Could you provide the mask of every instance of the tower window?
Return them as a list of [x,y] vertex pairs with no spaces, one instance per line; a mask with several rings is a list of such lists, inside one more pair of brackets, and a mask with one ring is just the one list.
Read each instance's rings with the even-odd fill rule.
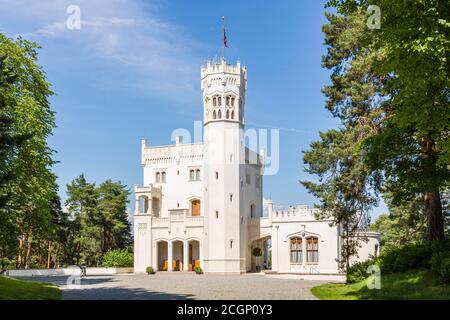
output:
[[160,177],[160,173],[158,172],[156,172],[155,176],[155,180],[158,184],[160,182],[161,178]]
[[221,110],[218,110],[218,119],[221,119],[222,117]]
[[231,113],[231,119],[234,119],[234,109]]
[[190,174],[189,179],[192,181],[196,180],[195,179],[195,171],[194,170],[190,170]]
[[221,106],[222,104],[222,97],[218,97],[218,106]]
[[216,219],[220,218],[219,217],[219,212],[218,211],[214,212],[216,213]]
[[230,97],[228,97],[230,96],[226,97],[226,106],[230,106]]
[[214,107],[217,106],[217,98],[215,97],[213,97],[213,105]]
[[218,171],[215,172],[216,180],[220,179],[219,178],[219,174]]
[[254,218],[255,216],[255,206],[256,205],[252,204],[250,206],[250,214],[251,218]]
[[235,104],[235,98],[233,97],[231,97],[231,106],[234,106]]
[[230,194],[230,202],[233,202],[233,194]]
[[164,183],[166,182],[166,172],[162,172],[161,175],[161,182]]
[[226,119],[229,119],[230,113],[228,109],[226,112]]
[[213,112],[213,119],[216,119],[217,117],[215,109]]
[[195,177],[197,181],[200,181],[200,171],[198,168],[196,171],[196,176]]

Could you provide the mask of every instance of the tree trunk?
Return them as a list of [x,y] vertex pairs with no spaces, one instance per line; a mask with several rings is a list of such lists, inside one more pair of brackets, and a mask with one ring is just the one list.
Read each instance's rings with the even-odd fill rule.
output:
[[24,237],[22,234],[19,239],[19,246],[18,255],[17,264],[17,268],[20,269],[22,268],[22,264],[23,260],[22,255],[23,245]]
[[444,240],[444,225],[441,200],[439,192],[427,192],[424,197],[425,207],[425,213],[427,220],[427,232],[429,240]]
[[422,159],[425,169],[428,173],[428,179],[433,179],[430,181],[426,181],[425,185],[426,187],[424,194],[424,203],[425,213],[427,220],[427,237],[430,241],[437,240],[444,240],[444,223],[441,200],[439,190],[439,186],[434,184],[434,177],[436,177],[438,173],[436,171],[437,151],[435,142],[429,138],[425,138],[422,142],[421,149],[422,155]]
[[25,265],[25,269],[29,269],[30,268],[31,260],[31,251],[32,233],[32,227],[30,227],[27,237],[27,243]]
[[59,257],[60,245],[58,242],[56,249],[55,257],[54,262],[54,268],[58,268],[59,266]]
[[50,269],[51,263],[51,241],[48,241],[48,248],[47,263],[47,269]]

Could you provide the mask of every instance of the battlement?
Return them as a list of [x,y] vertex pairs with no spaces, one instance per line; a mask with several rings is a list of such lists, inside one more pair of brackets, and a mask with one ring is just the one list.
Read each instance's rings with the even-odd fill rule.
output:
[[214,74],[225,73],[237,75],[241,75],[246,81],[247,72],[247,68],[245,66],[243,67],[242,68],[239,59],[234,66],[234,64],[228,64],[223,58],[220,63],[214,63],[210,61],[207,61],[207,65],[202,67],[201,70],[201,77],[203,80],[206,76]]

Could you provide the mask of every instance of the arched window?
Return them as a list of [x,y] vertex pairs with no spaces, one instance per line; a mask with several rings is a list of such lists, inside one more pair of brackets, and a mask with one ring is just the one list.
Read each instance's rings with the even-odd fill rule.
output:
[[226,98],[226,106],[230,106],[230,98],[228,95]]
[[219,96],[218,99],[218,106],[221,106],[222,104],[222,97]]
[[255,216],[255,206],[256,205],[252,204],[250,206],[250,214],[251,218],[254,218]]
[[218,110],[218,119],[221,119],[222,117],[221,110]]
[[234,119],[234,109],[231,113],[231,119]]
[[200,171],[198,168],[196,171],[195,180],[200,181]]
[[303,260],[302,249],[302,240],[303,239],[295,237],[297,238],[292,238],[290,241],[290,258],[291,264],[301,264]]
[[213,97],[213,105],[214,107],[217,106],[217,98],[215,97]]
[[191,201],[191,215],[194,216],[200,216],[200,200],[196,199]]
[[234,106],[235,102],[235,98],[233,97],[231,97],[231,106]]
[[315,237],[311,237],[306,239],[306,243],[307,261],[309,263],[318,263],[318,238]]
[[216,119],[217,118],[215,109],[213,112],[213,119]]
[[157,182],[158,184],[161,180],[160,172],[156,172],[155,177],[156,184]]
[[228,109],[226,112],[226,119],[229,119],[230,113]]
[[192,181],[196,180],[195,179],[195,171],[194,170],[190,170],[190,174],[189,179]]
[[166,172],[162,172],[161,175],[161,182],[164,183],[166,182]]

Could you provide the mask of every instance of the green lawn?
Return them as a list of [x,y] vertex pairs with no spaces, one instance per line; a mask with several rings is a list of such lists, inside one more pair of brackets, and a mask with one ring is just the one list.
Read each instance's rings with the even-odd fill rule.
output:
[[53,284],[20,280],[4,276],[0,276],[0,300],[61,300],[61,292],[59,288]]
[[311,289],[312,292],[317,298],[325,300],[345,300],[378,299],[441,299],[450,300],[450,286],[444,286],[437,284],[436,278],[431,275],[429,271],[423,270],[419,271],[414,271],[396,274],[381,275],[381,290],[375,289],[369,290],[366,284],[366,280],[352,284],[329,284],[317,286]]

